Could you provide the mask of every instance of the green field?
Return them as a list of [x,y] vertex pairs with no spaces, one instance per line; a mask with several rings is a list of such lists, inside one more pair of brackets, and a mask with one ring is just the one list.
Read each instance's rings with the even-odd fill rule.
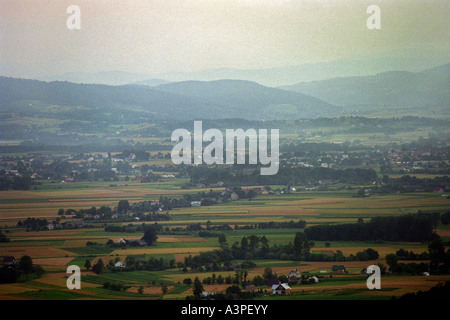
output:
[[[184,279],[198,277],[202,280],[211,276],[212,272],[184,271],[179,268],[155,271],[106,272],[98,275],[84,269],[84,264],[87,258],[93,263],[101,257],[106,264],[109,260],[118,258],[122,260],[131,255],[140,260],[154,258],[169,261],[183,262],[185,257],[220,248],[217,236],[223,232],[230,246],[235,242],[239,243],[244,236],[265,236],[271,245],[286,245],[293,242],[295,234],[304,229],[247,229],[261,222],[284,222],[304,220],[307,226],[326,224],[356,223],[360,217],[365,223],[375,216],[393,216],[422,211],[429,212],[450,210],[450,200],[433,193],[393,194],[356,198],[354,190],[297,192],[281,195],[259,195],[253,200],[242,200],[206,207],[179,208],[171,210],[172,220],[157,223],[170,229],[200,223],[204,228],[208,220],[213,225],[229,225],[233,230],[215,232],[216,236],[201,238],[197,231],[184,234],[162,232],[156,245],[149,248],[111,248],[104,246],[108,239],[128,238],[135,239],[142,237],[143,232],[126,233],[116,232],[104,232],[104,221],[90,221],[92,227],[87,229],[57,230],[30,232],[17,226],[17,221],[28,217],[45,218],[49,221],[57,218],[58,209],[99,207],[103,205],[116,206],[119,200],[126,199],[131,203],[151,199],[158,199],[160,195],[178,197],[188,193],[196,194],[202,189],[181,189],[184,179],[174,179],[169,182],[141,184],[133,183],[119,183],[113,188],[107,183],[77,184],[67,184],[61,187],[50,183],[45,183],[34,190],[26,191],[9,191],[0,193],[0,225],[5,225],[11,242],[0,244],[0,256],[12,255],[17,257],[26,254],[37,260],[47,272],[42,279],[12,285],[0,284],[0,297],[17,297],[31,299],[152,299],[161,298],[161,285],[168,285],[170,289],[163,299],[182,299],[191,293],[191,285],[182,284]],[[295,285],[291,295],[283,297],[272,297],[267,287],[258,288],[267,292],[261,299],[337,299],[387,299],[415,290],[404,289],[402,284],[395,281],[376,294],[364,288],[364,278],[359,273],[362,268],[370,264],[382,263],[386,266],[385,256],[401,248],[419,253],[427,251],[427,243],[375,241],[314,241],[312,253],[335,253],[338,249],[347,256],[368,248],[375,248],[380,254],[378,261],[343,262],[349,271],[349,275],[330,278],[332,261],[324,263],[304,261],[254,260],[256,266],[248,271],[249,277],[262,275],[264,268],[270,267],[279,275],[286,275],[294,268],[306,275],[318,274],[322,280],[312,287],[305,285]],[[71,292],[65,288],[66,267],[75,264],[83,269],[82,280],[86,285],[85,291]],[[416,276],[411,279],[418,282],[417,289],[426,288],[448,278],[444,276],[426,282]],[[130,288],[123,292],[101,288],[105,282],[121,284]],[[445,242],[450,240],[449,226],[438,225],[436,230]],[[137,222],[105,222],[117,225],[142,224]],[[234,272],[217,271],[216,275],[233,276]],[[140,294],[135,290],[142,285],[146,293]],[[211,290],[224,291],[225,287],[220,286]],[[85,245],[89,241],[98,243],[94,245]]]

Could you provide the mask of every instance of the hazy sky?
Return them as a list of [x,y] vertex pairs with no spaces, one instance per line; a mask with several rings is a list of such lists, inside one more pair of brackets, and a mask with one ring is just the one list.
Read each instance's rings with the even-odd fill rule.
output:
[[[28,77],[59,74],[67,72],[92,72],[118,70],[147,74],[154,74],[172,71],[194,71],[218,68],[253,69],[327,61],[405,49],[450,51],[449,25],[450,1],[377,0],[213,0],[99,0],[0,0],[0,75]],[[373,3],[381,8],[381,30],[370,30],[366,27],[367,7]],[[65,24],[69,15],[65,12],[69,5],[79,5],[81,12],[81,30],[69,30]]]

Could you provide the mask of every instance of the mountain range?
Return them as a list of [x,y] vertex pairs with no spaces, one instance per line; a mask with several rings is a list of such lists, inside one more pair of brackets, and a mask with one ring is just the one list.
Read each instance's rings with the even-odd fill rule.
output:
[[393,71],[367,76],[342,77],[326,80],[307,82],[277,88],[265,86],[252,81],[227,79],[208,81],[191,81],[169,82],[157,79],[135,81],[121,86],[114,85],[75,83],[64,81],[55,81],[49,82],[34,80],[0,77],[0,111],[2,118],[33,115],[42,118],[54,118],[65,120],[95,121],[113,124],[125,124],[171,120],[216,119],[276,120],[323,117],[334,117],[342,115],[351,115],[354,109],[359,107],[360,115],[368,115],[378,108],[406,108],[429,111],[433,108],[440,108],[448,113],[450,97],[450,63],[419,72]]
[[444,107],[449,105],[450,99],[450,63],[419,72],[394,71],[381,73],[369,76],[342,77],[326,80],[300,83],[281,87],[283,89],[310,95],[323,100],[331,104],[352,107],[356,106],[364,108],[383,107],[434,107]]
[[268,68],[238,69],[232,68],[219,68],[207,70],[184,72],[175,72],[153,73],[149,74],[118,71],[96,72],[73,72],[50,76],[32,77],[35,79],[45,81],[67,81],[77,83],[117,85],[123,85],[133,83],[155,86],[166,82],[195,81],[212,81],[225,79],[253,81],[268,87],[277,87],[291,85],[296,83],[318,81],[342,77],[368,76],[390,71],[399,71],[418,72],[439,65],[448,63],[448,52],[438,51],[399,50],[394,52],[378,53],[331,61],[326,61],[311,63],[305,63],[297,65],[285,65]]
[[327,114],[336,114],[340,108],[304,94],[263,86],[253,82],[237,80],[225,80],[206,82],[191,81],[161,85],[153,88],[137,85],[111,86],[95,84],[79,84],[58,81],[49,82],[1,77],[0,82],[0,104],[2,113],[15,114],[39,113],[40,117],[90,121],[96,120],[116,123],[121,118],[123,123],[133,123],[154,120],[170,120],[239,118],[253,120],[287,119],[296,118],[312,118]]

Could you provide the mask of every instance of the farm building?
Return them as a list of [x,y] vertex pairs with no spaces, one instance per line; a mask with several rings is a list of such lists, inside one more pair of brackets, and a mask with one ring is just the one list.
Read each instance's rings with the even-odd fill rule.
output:
[[257,290],[256,286],[254,285],[246,285],[244,289],[245,292],[256,292]]
[[272,294],[275,295],[289,295],[291,291],[291,287],[287,284],[285,283],[281,283],[283,284],[273,285],[272,288]]
[[6,267],[6,265],[14,265],[16,262],[15,258],[12,256],[5,256],[3,260],[3,263]]
[[119,261],[113,266],[121,268],[125,268],[125,263],[121,261]]

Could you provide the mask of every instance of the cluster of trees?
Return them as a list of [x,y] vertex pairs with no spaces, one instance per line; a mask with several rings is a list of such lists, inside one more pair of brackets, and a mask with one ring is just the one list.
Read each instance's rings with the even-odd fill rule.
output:
[[113,272],[122,272],[142,270],[149,271],[157,271],[162,270],[171,269],[176,267],[176,263],[174,259],[168,261],[162,258],[158,259],[154,257],[139,258],[134,256],[127,256],[124,262],[126,267],[114,267],[115,263],[119,261],[118,259],[109,261],[111,262],[108,265],[108,269]]
[[67,215],[72,215],[76,217],[74,218],[80,219],[85,218],[90,219],[86,217],[90,215],[93,216],[91,217],[98,215],[102,217],[110,217],[113,213],[113,211],[110,207],[106,206],[102,206],[98,209],[94,206],[88,209],[81,209],[77,210],[73,209],[59,209],[57,214],[60,216]]
[[445,299],[445,298],[450,296],[450,281],[446,281],[444,284],[440,283],[426,291],[420,291],[413,293],[408,293],[400,297],[399,300],[411,301],[420,300],[420,301],[427,300],[431,300],[435,301]]
[[18,221],[17,225],[20,227],[26,227],[26,231],[34,231],[47,230],[49,222],[45,219],[33,218],[28,217],[27,219],[22,221],[23,220]]
[[7,191],[8,189],[19,190],[29,190],[31,186],[32,182],[31,178],[29,175],[17,176],[17,175],[13,177],[12,178],[5,175],[1,175],[0,178],[0,191]]
[[[112,219],[114,214],[117,213],[116,221],[131,221],[137,218],[144,221],[167,221],[172,218],[169,212],[163,213],[158,213],[159,207],[158,205],[152,205],[148,206],[147,203],[152,203],[147,201],[131,205],[128,200],[120,200],[116,208],[112,208],[108,206],[101,206],[98,210],[95,206],[88,209],[81,209],[77,210],[73,209],[66,209],[68,210],[59,209],[57,214],[61,216],[66,215],[74,215],[76,218],[88,220],[97,219]],[[126,215],[129,213],[135,213],[132,215]]]
[[430,258],[430,256],[428,252],[423,252],[419,254],[414,253],[413,251],[409,251],[402,248],[398,250],[397,249],[396,254],[399,260],[429,260]]
[[432,178],[418,178],[414,176],[405,175],[398,178],[389,178],[388,182],[381,186],[377,186],[373,188],[374,192],[379,193],[390,193],[399,191],[403,193],[408,192],[414,192],[418,189],[428,192],[431,192],[436,187],[444,186],[443,187],[450,185],[450,176],[439,176]]
[[306,227],[306,221],[304,220],[298,220],[296,223],[292,220],[288,222],[276,222],[272,221],[268,222],[262,222],[258,223],[253,226],[251,225],[236,228],[239,229],[301,229]]
[[[212,299],[217,300],[238,300],[249,299],[257,297],[262,294],[262,290],[255,292],[247,292],[242,290],[238,284],[233,284],[227,288],[226,287],[225,293],[217,293],[203,297],[202,294],[204,290],[203,284],[205,284],[205,281],[202,283],[197,276],[193,282],[193,296],[187,296],[185,300],[197,300],[204,299],[208,300]],[[192,284],[192,280],[189,278],[184,280],[184,283]],[[226,282],[227,284],[231,284],[233,282]],[[220,274],[218,278],[219,280]]]
[[98,274],[102,273],[106,271],[114,272],[118,272],[143,271],[141,270],[150,271],[156,271],[170,269],[176,267],[176,263],[174,259],[167,261],[162,258],[158,259],[153,257],[143,258],[142,259],[135,256],[127,256],[124,262],[124,266],[120,267],[116,267],[115,264],[120,261],[120,258],[118,257],[109,261],[109,262],[106,266],[101,258],[93,265],[91,265],[91,261],[87,258],[84,265],[87,270],[91,268],[94,273]]
[[40,265],[34,265],[31,257],[27,255],[23,255],[16,264],[8,265],[4,265],[0,270],[0,283],[13,283],[21,281],[25,281],[41,277],[43,275],[44,271]]
[[448,211],[444,213],[441,216],[441,222],[443,225],[447,225],[450,224],[450,211]]
[[198,236],[203,237],[220,237],[221,233],[215,232],[218,231],[249,230],[258,229],[301,229],[306,227],[306,221],[302,220],[296,222],[292,220],[288,222],[276,222],[272,221],[268,222],[262,222],[260,223],[241,226],[235,225],[234,229],[230,226],[228,224],[212,225],[209,219],[203,227],[201,223],[188,224],[185,228],[178,227],[171,230],[174,231],[198,232]]
[[235,167],[227,168],[217,168],[195,167],[191,168],[191,185],[202,183],[206,185],[212,184],[221,181],[227,186],[260,185],[305,185],[313,183],[318,183],[319,180],[344,181],[349,184],[368,184],[378,180],[376,171],[372,169],[354,168],[336,169],[317,167],[312,168],[308,167],[289,168],[285,167],[281,167],[276,175],[268,176],[260,175],[258,169],[249,174],[243,170],[247,169],[252,166],[245,166],[240,170]]
[[9,237],[8,239],[6,235],[2,233],[1,229],[0,228],[0,243],[6,243],[10,241]]
[[[419,255],[407,251],[402,249],[398,250],[395,254],[390,254],[386,255],[386,261],[389,266],[389,270],[394,273],[420,274],[424,272],[439,273],[450,273],[450,249],[445,250],[444,244],[441,238],[437,236],[437,238],[429,242],[428,249],[428,253],[423,253]],[[431,261],[428,263],[400,263],[399,260],[407,260],[404,258],[415,259],[428,258],[426,259]]]
[[308,239],[327,241],[374,241],[378,240],[393,241],[427,241],[431,240],[436,236],[433,232],[433,228],[435,224],[436,219],[435,215],[422,213],[398,216],[388,217],[373,217],[370,222],[366,223],[331,225],[319,225],[306,228],[304,231]]
[[[184,194],[182,198],[173,198],[160,196],[159,203],[166,209],[171,210],[172,208],[191,207],[191,202],[196,201],[200,201],[202,206],[210,206],[222,202],[226,202],[230,201],[231,194],[236,193],[239,199],[254,199],[257,195],[256,191],[252,190],[244,190],[240,187],[234,187],[231,189],[219,191],[214,191],[210,188],[209,192],[202,191],[195,194]],[[218,182],[216,180],[214,183]]]
[[247,237],[243,237],[240,242],[235,242],[230,247],[225,237],[222,233],[218,239],[221,248],[216,250],[201,253],[194,257],[190,256],[185,258],[185,266],[195,270],[203,269],[207,271],[233,270],[237,267],[244,268],[244,262],[240,266],[233,264],[233,260],[244,260],[248,261],[253,260],[266,259],[316,261],[365,261],[378,259],[379,254],[376,250],[369,248],[356,254],[345,257],[342,252],[338,250],[334,255],[319,253],[312,253],[311,249],[314,245],[313,241],[308,241],[303,233],[297,232],[293,241],[285,245],[277,245],[269,246],[269,240],[264,236],[259,237],[255,235]]
[[124,291],[128,289],[128,287],[126,287],[121,284],[115,283],[105,282],[102,287],[105,289],[109,290],[118,291]]
[[109,247],[124,247],[131,246],[129,247],[147,246],[151,246],[156,244],[158,238],[157,233],[163,228],[155,223],[154,225],[148,225],[142,224],[140,227],[144,233],[143,237],[139,240],[126,240],[122,243],[118,243],[113,241],[114,240],[109,239],[106,244]]
[[151,225],[147,225],[143,223],[139,225],[130,224],[126,225],[111,225],[109,224],[104,227],[105,232],[113,232],[128,233],[145,232],[149,227],[153,228],[158,232],[162,230],[162,226],[158,225],[155,221],[155,223]]

